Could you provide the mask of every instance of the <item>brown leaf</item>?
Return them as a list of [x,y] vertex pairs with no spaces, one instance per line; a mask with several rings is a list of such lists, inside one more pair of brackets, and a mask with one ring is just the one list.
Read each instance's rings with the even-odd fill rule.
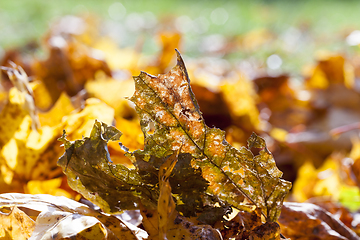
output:
[[308,203],[295,203],[285,202],[282,208],[281,214],[278,220],[281,227],[281,231],[283,235],[294,240],[306,240],[310,239],[315,240],[346,240],[344,239],[353,240],[359,240],[360,238],[340,221],[334,218],[330,213],[318,206]]

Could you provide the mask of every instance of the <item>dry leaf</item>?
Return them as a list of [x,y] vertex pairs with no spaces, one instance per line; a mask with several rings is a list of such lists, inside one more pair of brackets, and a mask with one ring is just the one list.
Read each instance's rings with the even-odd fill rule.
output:
[[90,239],[145,239],[147,234],[143,230],[139,229],[134,226],[128,227],[131,223],[126,223],[114,216],[107,215],[103,213],[94,210],[85,205],[63,197],[57,197],[45,194],[35,195],[31,195],[14,193],[0,194],[0,206],[4,208],[10,206],[17,206],[25,211],[24,215],[37,219],[31,236],[30,240],[43,239],[65,239],[69,238]]
[[337,219],[333,218],[331,214],[318,206],[308,203],[291,203],[285,202],[283,206],[279,221],[281,227],[281,231],[285,236],[294,240],[306,240],[311,239],[318,240],[334,240],[338,239],[345,240],[345,239],[352,240],[356,240],[360,239],[358,236]]
[[[7,206],[0,206],[0,238],[3,239],[25,240],[29,239],[33,232],[35,228],[35,223],[27,214],[22,211],[15,205],[11,205]],[[5,211],[8,207],[9,211]]]
[[[210,128],[206,126],[200,112],[199,107],[191,90],[188,76],[183,60],[178,52],[178,64],[169,73],[155,77],[143,72],[135,78],[135,92],[131,99],[135,104],[141,119],[141,126],[145,136],[145,144],[144,151],[137,153],[139,154],[163,158],[178,150],[182,146],[181,152],[193,155],[192,166],[202,169],[202,175],[210,184],[207,190],[210,194],[214,195],[240,209],[250,209],[252,204],[261,208],[268,221],[275,221],[279,215],[281,203],[292,185],[280,178],[282,174],[276,167],[273,159],[267,149],[262,151],[261,155],[254,157],[250,151],[244,147],[239,150],[234,148],[226,142],[224,132],[215,128]],[[253,142],[262,147],[267,148],[261,138],[256,138]],[[154,131],[150,128],[155,125]]]

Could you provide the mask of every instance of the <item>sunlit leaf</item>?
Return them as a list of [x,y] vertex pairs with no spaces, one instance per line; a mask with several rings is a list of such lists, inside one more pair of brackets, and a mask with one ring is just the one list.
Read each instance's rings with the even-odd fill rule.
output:
[[156,73],[163,73],[168,68],[171,61],[174,57],[174,54],[173,49],[179,48],[181,37],[180,33],[169,31],[165,31],[160,33],[158,37],[161,49],[161,50],[155,62],[155,64],[146,68],[146,71]]
[[[5,184],[14,186],[20,183],[21,179],[28,180],[32,178],[32,170],[38,163],[40,157],[53,142],[56,138],[57,130],[48,126],[37,129],[33,128],[32,119],[24,107],[26,101],[24,95],[15,88],[11,88],[9,96],[9,101],[0,114],[0,130],[2,133],[0,137],[0,141],[1,155],[0,154],[1,172],[2,178]],[[6,187],[2,186],[2,191],[6,191]]]
[[27,183],[25,193],[34,194],[50,194],[56,196],[65,196],[71,199],[72,195],[63,189],[61,189],[61,187],[63,179],[61,178],[53,178],[55,179],[45,180],[32,180]]
[[[44,126],[56,126],[64,122],[63,119],[66,116],[71,114],[75,109],[71,102],[70,98],[68,97],[66,93],[62,93],[59,98],[54,105],[49,111],[39,113],[39,117],[41,125]],[[43,98],[42,94],[39,98]]]
[[307,81],[306,83],[309,88],[326,89],[329,85],[334,84],[343,84],[350,88],[354,86],[354,71],[353,67],[349,64],[343,56],[332,54],[327,53],[323,53],[319,58],[318,65],[314,67],[312,75]]
[[[141,119],[142,129],[145,135],[145,146],[142,154],[159,158],[164,158],[181,147],[181,153],[190,153],[193,157],[192,166],[201,168],[203,177],[211,184],[207,189],[208,193],[214,195],[240,209],[248,209],[253,205],[261,208],[268,221],[275,221],[279,215],[282,201],[291,187],[290,183],[280,179],[282,174],[276,167],[274,160],[269,152],[264,150],[255,158],[249,149],[243,147],[239,150],[234,148],[226,142],[224,132],[218,129],[207,127],[201,115],[198,105],[190,87],[189,80],[185,66],[180,54],[178,54],[178,63],[170,72],[156,77],[142,72],[139,76],[134,78],[136,91],[131,99],[135,104]],[[260,138],[256,138],[252,143],[266,149]],[[152,124],[156,127],[152,130]]]
[[88,92],[91,97],[97,98],[103,101],[108,105],[112,107],[115,111],[115,117],[125,117],[129,118],[136,114],[134,110],[129,105],[129,101],[126,100],[125,97],[129,97],[134,91],[134,83],[131,79],[120,81],[112,79],[99,79],[95,81],[90,81],[86,83],[85,88]]
[[25,71],[24,71],[22,67],[10,62],[12,66],[13,67],[0,67],[0,69],[2,69],[6,71],[9,78],[16,89],[17,89],[24,99],[22,103],[23,110],[27,112],[27,114],[31,117],[32,121],[32,128],[35,129],[40,128],[39,121],[37,114],[37,110],[35,106],[33,92],[29,84],[29,80],[27,75]]
[[[0,207],[16,206],[20,208],[24,211],[24,216],[34,218],[36,222],[30,239],[34,240],[39,239],[64,239],[68,238],[91,239],[144,239],[146,235],[143,230],[139,229],[134,226],[129,227],[130,223],[126,223],[122,221],[114,216],[107,215],[94,210],[85,205],[63,197],[57,197],[45,194],[33,195],[13,193],[0,195]],[[28,224],[28,228],[34,225]]]
[[27,240],[32,234],[35,228],[35,223],[27,214],[22,211],[15,205],[10,205],[6,207],[0,205],[0,238],[2,239]]
[[[298,176],[294,184],[293,195],[296,200],[302,202],[314,198],[326,198],[335,202],[341,202],[346,207],[353,210],[357,210],[360,205],[360,195],[359,190],[352,178],[358,175],[349,172],[349,179],[346,179],[346,172],[342,163],[346,166],[345,159],[342,162],[333,155],[328,158],[317,170],[311,162],[307,162],[300,167],[298,172]],[[356,164],[349,166],[349,171],[353,171],[356,169]],[[355,146],[353,153],[356,151]]]
[[256,101],[255,92],[252,83],[247,79],[243,76],[240,75],[238,81],[233,83],[229,82],[224,83],[221,87],[221,92],[224,99],[228,106],[230,112],[236,124],[242,119],[241,123],[242,127],[247,127],[245,128],[251,129],[255,128],[259,126],[259,114],[258,110],[256,106]]

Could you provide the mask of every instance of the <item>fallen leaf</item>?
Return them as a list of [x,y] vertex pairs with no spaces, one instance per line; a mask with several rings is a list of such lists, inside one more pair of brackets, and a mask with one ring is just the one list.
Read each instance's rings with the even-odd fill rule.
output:
[[[15,205],[10,205],[5,207],[0,205],[0,223],[1,227],[0,232],[0,239],[8,239],[25,240],[29,239],[33,232],[35,228],[35,223],[27,214],[22,211]],[[3,211],[8,207],[8,211]]]
[[63,197],[57,197],[45,194],[33,195],[14,193],[0,194],[0,207],[16,206],[26,212],[37,221],[33,224],[34,228],[30,240],[43,239],[65,239],[69,238],[90,239],[141,239],[145,239],[147,235],[144,231],[134,226],[128,227],[131,223],[126,223],[115,217],[94,210],[85,205]]
[[[131,99],[135,104],[141,119],[141,126],[145,136],[145,142],[144,151],[135,151],[134,154],[140,154],[162,158],[170,155],[181,147],[181,152],[191,154],[194,158],[191,165],[202,170],[202,175],[210,184],[207,190],[210,194],[218,196],[222,200],[240,209],[250,209],[256,206],[262,209],[268,221],[275,221],[280,213],[281,203],[291,187],[290,183],[280,179],[282,174],[277,168],[271,155],[267,150],[263,150],[261,155],[254,157],[250,151],[243,146],[239,151],[226,142],[224,132],[215,128],[210,128],[206,126],[200,112],[199,107],[191,90],[188,75],[183,60],[178,52],[178,63],[170,72],[156,77],[142,72],[139,76],[134,78],[135,82],[135,92]],[[257,137],[255,143],[264,148],[264,143]],[[153,131],[150,129],[153,124]]]
[[282,211],[278,221],[280,225],[282,234],[287,237],[296,240],[318,239],[325,240],[334,240],[338,239],[345,240],[345,239],[352,240],[356,240],[360,239],[357,235],[353,232],[340,221],[332,217],[330,213],[316,205],[308,203],[295,203],[285,202],[282,208]]
[[251,131],[259,128],[259,113],[256,104],[256,92],[255,94],[253,83],[251,82],[243,76],[239,74],[238,81],[236,82],[225,82],[221,87],[221,93],[228,107],[230,113],[233,119],[234,124],[238,126],[242,127]]
[[186,240],[197,239],[222,239],[220,233],[209,225],[197,224],[197,221],[193,222],[179,214],[175,208],[176,206],[171,192],[171,188],[169,178],[178,160],[178,152],[176,152],[168,158],[160,167],[159,172],[159,179],[160,191],[157,208],[157,211],[153,211],[149,212],[144,209],[141,213],[145,215],[144,222],[145,229],[150,233],[150,239],[182,239]]
[[65,152],[58,162],[67,176],[70,187],[83,195],[87,199],[101,207],[104,212],[111,213],[117,213],[126,210],[137,209],[141,198],[144,204],[155,204],[154,195],[157,200],[157,193],[153,192],[153,188],[144,184],[141,177],[136,170],[127,168],[120,164],[111,164],[111,161],[107,146],[107,141],[118,141],[122,133],[114,127],[96,121],[89,137],[71,142],[66,139],[64,134],[59,140],[63,141],[65,148]]
[[347,62],[343,56],[328,53],[324,53],[320,58],[317,65],[314,67],[312,75],[306,82],[306,85],[310,88],[326,89],[329,85],[334,84],[343,84],[349,88],[353,87],[354,83],[354,70],[351,65]]
[[161,50],[153,66],[147,66],[146,71],[157,73],[163,73],[168,68],[171,61],[174,57],[173,49],[179,48],[181,37],[181,35],[177,32],[167,31],[163,31],[165,32],[160,32],[158,37],[160,44]]
[[131,96],[134,91],[134,83],[132,79],[124,80],[123,81],[111,79],[98,79],[95,81],[90,81],[85,84],[85,88],[89,94],[90,97],[94,97],[101,100],[111,107],[115,110],[115,117],[121,117],[129,119],[136,115],[134,109],[129,106],[129,102],[124,98]]

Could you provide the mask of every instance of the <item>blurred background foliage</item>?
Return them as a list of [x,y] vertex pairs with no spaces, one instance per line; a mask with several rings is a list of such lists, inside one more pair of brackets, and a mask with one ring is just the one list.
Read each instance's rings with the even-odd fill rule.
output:
[[[248,1],[168,1],[164,0],[152,1],[139,0],[135,1],[126,0],[118,2],[110,0],[98,1],[88,1],[84,0],[70,1],[17,0],[17,1],[0,1],[0,27],[2,36],[0,40],[0,57],[6,48],[17,46],[39,38],[43,35],[53,22],[65,15],[85,15],[92,14],[94,18],[101,19],[102,30],[107,34],[116,39],[121,46],[130,46],[140,41],[145,41],[141,52],[152,55],[159,51],[159,46],[151,36],[160,26],[164,29],[165,25],[160,23],[167,23],[169,28],[175,28],[183,34],[182,49],[186,54],[194,56],[204,56],[204,51],[216,57],[225,57],[229,59],[236,59],[248,57],[257,57],[261,59],[266,59],[276,52],[280,59],[281,69],[287,72],[298,73],[305,64],[311,63],[314,59],[314,51],[325,50],[348,52],[350,46],[355,45],[353,40],[343,41],[355,29],[360,28],[360,24],[358,20],[360,5],[360,1],[327,1],[323,0],[313,1],[309,0],[299,1],[262,0]],[[252,48],[254,44],[260,44],[262,48],[256,48],[256,51],[222,51],[226,42],[232,38],[236,42],[238,36],[243,36],[253,44],[247,48]],[[139,40],[140,32],[143,39]],[[264,41],[269,43],[263,45]]]

